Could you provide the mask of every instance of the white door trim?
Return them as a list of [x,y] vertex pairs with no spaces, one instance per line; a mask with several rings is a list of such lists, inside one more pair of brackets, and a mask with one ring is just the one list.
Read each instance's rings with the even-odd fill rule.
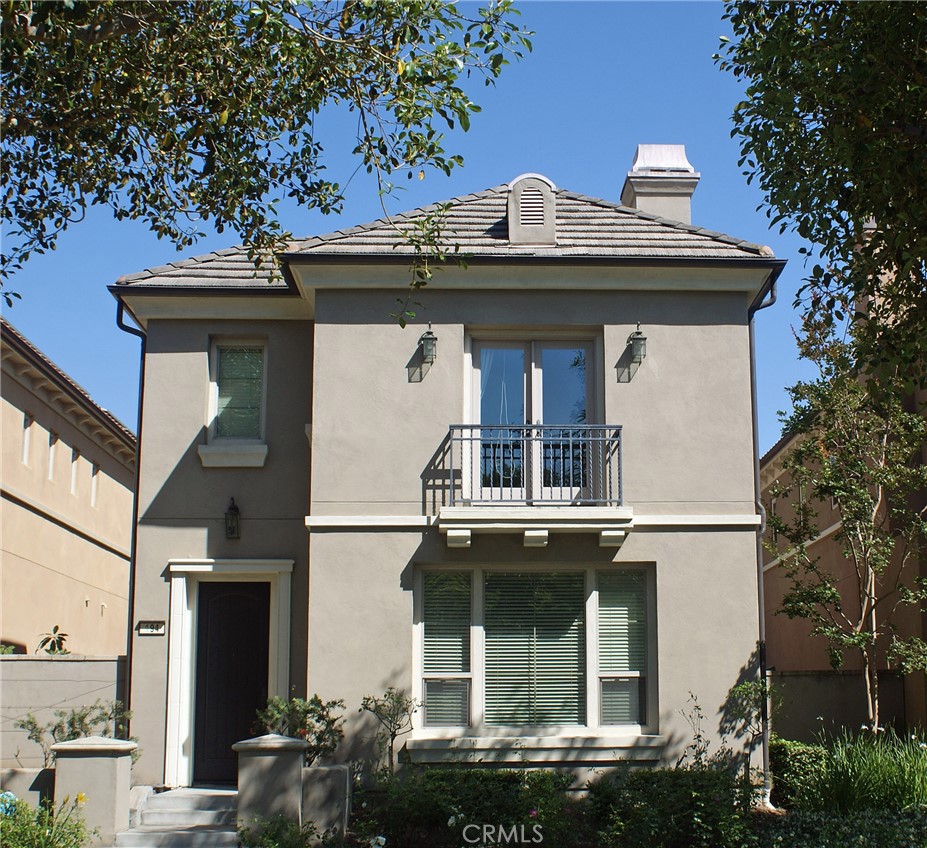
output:
[[289,697],[289,652],[291,577],[294,561],[290,559],[177,559],[168,561],[168,570],[171,576],[165,766],[165,783],[170,786],[190,786],[193,781],[193,738],[195,695],[196,617],[199,582],[206,581],[268,582],[270,586],[270,620],[268,671],[268,692],[285,698]]

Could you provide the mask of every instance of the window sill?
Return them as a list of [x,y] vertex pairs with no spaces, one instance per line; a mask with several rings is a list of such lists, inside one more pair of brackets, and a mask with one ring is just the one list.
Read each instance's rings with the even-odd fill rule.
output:
[[423,738],[419,735],[405,743],[404,750],[411,762],[429,764],[472,762],[512,764],[535,763],[565,763],[599,765],[613,764],[621,759],[642,762],[657,762],[661,757],[666,742],[663,736],[635,734],[617,735],[613,732],[609,735],[594,736],[588,735],[537,737],[489,737],[459,736],[451,738]]
[[215,443],[207,445],[198,446],[198,454],[203,467],[264,467],[269,447],[265,444],[229,444]]

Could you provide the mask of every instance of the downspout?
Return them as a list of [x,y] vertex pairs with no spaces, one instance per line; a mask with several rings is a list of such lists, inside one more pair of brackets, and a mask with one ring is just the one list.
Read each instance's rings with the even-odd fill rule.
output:
[[[772,306],[777,300],[776,280],[778,275],[773,272],[767,290],[760,295],[760,302],[748,310],[749,324],[750,369],[754,466],[754,484],[755,506],[761,520],[756,536],[756,554],[758,609],[758,646],[760,679],[765,686],[767,682],[766,634],[765,619],[765,594],[763,578],[763,537],[766,527],[767,514],[761,498],[759,442],[754,317],[757,312]],[[769,700],[768,695],[761,702],[762,751],[763,771],[763,806],[772,807],[771,798],[772,780],[769,747],[770,737]]]
[[140,468],[141,462],[142,411],[143,407],[147,336],[143,331],[125,323],[124,317],[125,309],[123,302],[120,298],[117,302],[116,324],[120,329],[141,339],[140,355],[137,420],[136,425],[135,485],[133,498],[128,591],[128,611],[127,634],[125,707],[128,712],[131,708],[134,620],[138,533]]

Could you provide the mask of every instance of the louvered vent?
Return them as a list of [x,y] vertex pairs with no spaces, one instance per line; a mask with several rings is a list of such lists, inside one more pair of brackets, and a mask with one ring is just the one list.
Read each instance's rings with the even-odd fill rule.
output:
[[521,194],[519,214],[519,222],[521,226],[537,226],[539,227],[544,225],[544,197],[542,191],[536,187],[526,187]]

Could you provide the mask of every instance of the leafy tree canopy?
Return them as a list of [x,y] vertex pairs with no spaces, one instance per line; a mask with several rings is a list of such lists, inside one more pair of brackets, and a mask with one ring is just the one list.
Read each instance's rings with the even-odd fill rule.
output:
[[927,138],[927,5],[920,3],[748,2],[728,0],[725,17],[732,25],[734,37],[716,58],[719,66],[747,84],[746,99],[735,108],[733,136],[740,138],[744,173],[764,191],[767,214],[781,229],[792,228],[819,247],[825,263],[815,266],[799,294],[799,301],[828,321],[841,322],[846,311],[861,310],[870,318],[856,338],[870,366],[890,369],[891,363],[905,363],[923,383],[927,350]]
[[[896,628],[904,607],[917,618],[927,613],[927,578],[919,574],[919,564],[927,554],[927,468],[920,453],[927,442],[927,419],[910,409],[900,377],[860,380],[853,342],[842,340],[824,320],[807,316],[799,342],[800,354],[818,368],[818,378],[800,382],[790,389],[794,412],[784,420],[786,431],[797,436],[795,445],[784,458],[784,479],[771,488],[770,496],[793,503],[792,515],[770,515],[770,524],[778,537],[769,546],[780,560],[788,588],[783,600],[782,613],[811,621],[813,634],[826,638],[834,668],[840,667],[846,654],[858,655],[863,669],[870,723],[879,726],[878,657],[885,651],[903,671],[927,670],[927,643],[920,637],[903,634]],[[835,570],[832,561],[819,557],[815,545],[824,530],[817,508],[830,503],[836,507],[841,525],[832,538],[842,552],[844,570]]]
[[468,15],[451,3],[434,0],[351,0],[303,3],[292,0],[118,0],[80,1],[5,0],[0,4],[2,47],[2,221],[5,230],[1,274],[6,279],[33,254],[54,249],[57,235],[82,218],[89,204],[109,205],[118,219],[141,219],[181,249],[194,243],[204,222],[237,231],[256,259],[288,238],[276,219],[275,207],[284,196],[326,212],[339,209],[343,187],[327,178],[314,121],[324,106],[336,104],[358,113],[356,153],[386,193],[396,175],[412,176],[428,166],[448,173],[463,160],[445,151],[443,131],[456,125],[468,130],[471,114],[480,110],[460,86],[474,70],[491,85],[508,61],[531,48],[526,32],[516,25],[511,0],[491,0]]

